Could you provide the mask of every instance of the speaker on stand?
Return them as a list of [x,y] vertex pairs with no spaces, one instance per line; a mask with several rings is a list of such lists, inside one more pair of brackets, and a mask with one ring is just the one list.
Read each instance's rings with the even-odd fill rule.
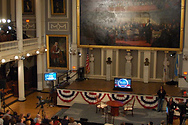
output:
[[85,80],[84,75],[84,67],[81,67],[77,70],[78,76],[79,77],[75,80],[80,81],[81,81]]

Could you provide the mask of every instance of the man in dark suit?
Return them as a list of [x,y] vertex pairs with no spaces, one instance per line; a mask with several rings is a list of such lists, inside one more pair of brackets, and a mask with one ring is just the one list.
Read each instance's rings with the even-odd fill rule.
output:
[[146,24],[145,25],[144,30],[146,41],[147,43],[151,43],[152,35],[152,26],[149,19],[148,19]]
[[182,125],[182,123],[184,119],[186,112],[186,106],[184,102],[180,99],[179,98],[178,109],[179,107],[180,117],[180,125]]

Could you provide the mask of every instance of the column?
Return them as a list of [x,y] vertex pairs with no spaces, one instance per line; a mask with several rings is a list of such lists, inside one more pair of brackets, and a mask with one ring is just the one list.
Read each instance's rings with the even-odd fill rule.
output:
[[[38,48],[41,48],[42,46],[42,17],[41,19],[42,15],[41,12],[42,14],[41,7],[42,9],[41,4],[41,0],[36,0],[36,5],[35,3],[36,7],[36,35],[38,38]],[[43,61],[44,63],[43,58],[43,54],[39,54],[38,56],[37,54],[37,90],[39,91],[43,90]]]
[[91,54],[90,57],[90,75],[94,75],[94,61],[95,59],[93,54]]
[[167,55],[169,53],[165,52],[165,57],[163,63],[163,81],[165,84],[168,80],[169,82],[169,64],[170,64],[168,60]]
[[13,23],[15,27],[16,16],[15,15],[15,9],[16,11],[15,6],[15,0],[11,0],[10,2],[11,6],[11,20]]
[[20,101],[24,101],[25,100],[25,96],[24,81],[24,67],[23,60],[19,60],[18,63],[18,88],[19,92],[18,90],[19,96],[18,100]]
[[106,68],[106,80],[109,81],[111,80],[111,64],[112,62],[110,57],[109,56],[106,62],[107,63]]
[[39,54],[38,56],[37,54],[37,84],[38,82],[37,86],[37,90],[39,91],[43,90],[43,55]]
[[[76,20],[77,18],[76,14],[77,8],[77,6],[76,1],[73,0],[72,3],[72,12],[75,12],[73,13],[72,14],[72,41],[71,48],[73,52],[74,50],[75,54],[71,54],[70,56],[71,60],[70,63],[71,61],[72,65],[70,65],[72,70],[77,70],[79,68],[77,64],[78,62],[76,61],[78,61],[77,57],[78,59],[77,48],[77,34],[78,36],[77,31],[77,25],[78,25]],[[77,67],[75,68],[77,69],[73,69],[73,66]],[[82,55],[84,55],[83,52]]]
[[[18,48],[21,53],[23,52],[23,36],[22,21],[22,0],[16,0],[16,18],[17,16],[16,20],[17,34],[17,40],[19,40],[18,43]],[[19,95],[18,99],[19,101],[23,101],[25,100],[25,96],[24,81],[24,67],[23,60],[19,60],[18,63],[18,91]]]
[[2,18],[7,19],[7,0],[2,0]]
[[133,57],[132,57],[130,52],[129,51],[125,57],[126,61],[125,66],[125,76],[127,77],[131,77],[132,71],[132,65],[131,61]]

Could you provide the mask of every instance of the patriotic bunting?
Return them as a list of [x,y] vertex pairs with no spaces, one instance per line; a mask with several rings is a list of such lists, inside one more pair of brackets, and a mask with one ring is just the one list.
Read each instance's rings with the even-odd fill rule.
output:
[[65,90],[59,90],[61,89],[57,90],[57,92],[59,99],[65,102],[71,102],[75,97],[76,99],[76,95],[77,96],[79,92],[78,91],[76,92],[77,91]]
[[[158,103],[158,101],[157,96],[151,96],[145,95],[147,96],[141,95],[134,95],[130,94],[130,95],[125,94],[113,93],[106,93],[98,92],[82,91],[59,89],[57,91],[58,97],[61,101],[66,102],[70,102],[74,100],[77,96],[80,93],[82,97],[87,103],[92,104],[96,104],[104,99],[107,94],[107,99],[108,97],[110,101],[120,101],[124,103],[125,104],[129,102],[130,102],[135,96],[139,104],[143,107],[147,109],[153,109],[157,107]],[[175,97],[173,98],[175,103],[179,103],[177,102],[181,99],[184,102],[186,102],[187,98]],[[170,97],[166,97],[165,99],[166,101],[169,100]]]
[[120,94],[107,94],[108,98],[112,101],[120,101],[124,103],[124,105],[131,101],[134,97],[134,95],[130,95]]
[[153,109],[157,107],[158,105],[158,101],[157,97],[153,96],[136,96],[137,99],[141,106],[142,105],[144,108],[149,109]]
[[95,104],[101,101],[101,100],[107,95],[103,93],[91,92],[80,92],[84,100],[90,104]]

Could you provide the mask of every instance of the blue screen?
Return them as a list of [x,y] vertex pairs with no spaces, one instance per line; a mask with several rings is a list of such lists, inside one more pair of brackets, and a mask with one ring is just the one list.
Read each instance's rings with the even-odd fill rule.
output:
[[45,73],[44,75],[45,81],[53,81],[57,79],[57,73],[51,72],[53,73]]
[[129,88],[127,89],[131,88],[131,79],[123,78],[114,78],[114,88],[120,88],[124,89]]

